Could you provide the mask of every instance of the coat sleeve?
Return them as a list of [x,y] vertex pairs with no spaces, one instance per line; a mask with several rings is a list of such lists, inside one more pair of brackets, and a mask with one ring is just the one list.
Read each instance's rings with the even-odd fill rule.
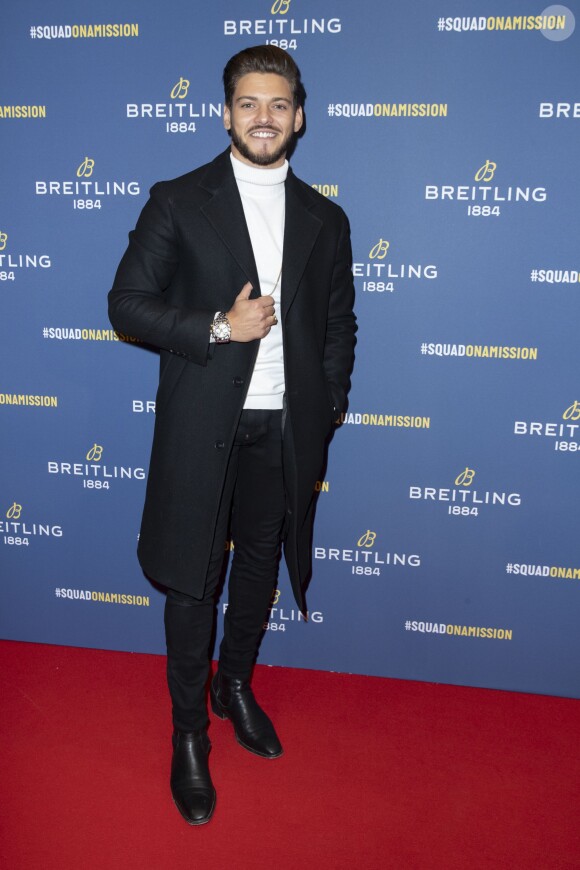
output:
[[354,285],[352,273],[352,259],[349,224],[346,215],[342,213],[341,226],[336,251],[331,283],[323,364],[335,413],[335,420],[346,408],[346,398],[350,385],[350,379],[354,358],[355,334],[357,329],[355,316],[353,311],[354,301]]
[[172,214],[171,201],[162,182],[151,188],[149,199],[142,211],[135,229],[129,235],[129,245],[118,267],[113,287],[109,294],[109,319],[116,330],[201,365],[207,365],[210,327],[216,311],[197,310],[172,306],[167,303],[165,293],[179,265],[178,240]]

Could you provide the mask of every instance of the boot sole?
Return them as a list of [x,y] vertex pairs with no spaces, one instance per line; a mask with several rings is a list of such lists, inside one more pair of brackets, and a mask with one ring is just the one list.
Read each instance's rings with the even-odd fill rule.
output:
[[282,750],[278,753],[274,754],[267,754],[261,753],[243,743],[234,728],[235,737],[240,746],[249,752],[257,756],[270,760],[276,759],[280,757],[284,754],[284,750]]

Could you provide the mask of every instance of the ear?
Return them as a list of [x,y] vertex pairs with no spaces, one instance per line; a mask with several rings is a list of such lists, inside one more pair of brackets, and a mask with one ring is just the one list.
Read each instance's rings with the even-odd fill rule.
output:
[[299,106],[296,111],[294,122],[294,132],[296,133],[302,128],[303,124],[303,109]]
[[231,130],[231,115],[230,108],[226,105],[224,105],[223,116],[223,123],[226,130]]

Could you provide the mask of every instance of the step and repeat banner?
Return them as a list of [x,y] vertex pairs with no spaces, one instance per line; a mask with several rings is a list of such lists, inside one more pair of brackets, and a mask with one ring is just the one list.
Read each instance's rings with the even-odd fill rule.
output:
[[[291,160],[296,174],[346,210],[351,222],[359,334],[350,406],[338,425],[319,484],[308,623],[298,612],[283,568],[260,654],[263,663],[580,697],[580,573],[578,487],[580,476],[580,165],[580,60],[577,4],[543,6],[535,0],[443,0],[439,3],[329,0],[230,0],[208,3],[148,0],[11,2],[4,9],[1,42],[0,332],[1,340],[0,634],[3,638],[155,653],[164,653],[163,593],[143,576],[135,556],[153,427],[158,363],[157,354],[111,329],[105,296],[150,186],[207,162],[227,146],[220,75],[228,58],[244,47],[270,41],[293,53],[305,81],[307,130]],[[227,601],[227,589],[219,604],[219,627]]]

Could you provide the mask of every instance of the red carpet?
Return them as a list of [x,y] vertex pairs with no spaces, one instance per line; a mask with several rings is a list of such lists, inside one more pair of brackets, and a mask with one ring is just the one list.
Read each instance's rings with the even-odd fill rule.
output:
[[259,666],[254,677],[255,692],[277,724],[286,754],[274,762],[252,756],[235,743],[230,724],[211,717],[211,768],[219,799],[213,820],[202,828],[189,828],[175,809],[169,793],[170,721],[162,657],[0,641],[2,712],[0,723],[2,752],[0,865],[8,870],[27,868],[78,870],[193,868],[216,870],[345,868],[580,868],[580,704],[575,700]]

